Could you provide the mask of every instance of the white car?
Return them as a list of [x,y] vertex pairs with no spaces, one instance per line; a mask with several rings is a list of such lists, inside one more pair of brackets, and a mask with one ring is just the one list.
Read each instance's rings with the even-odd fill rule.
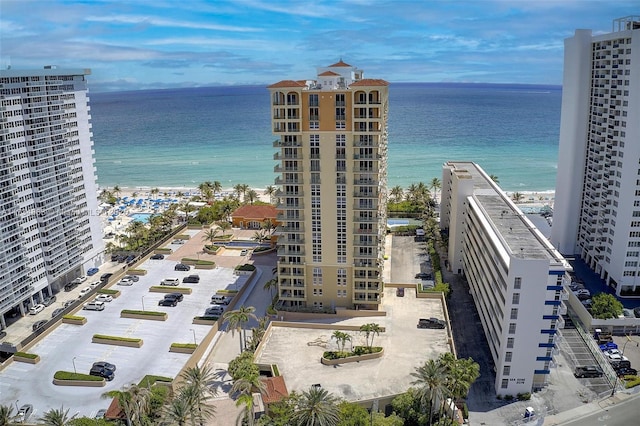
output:
[[176,239],[174,240],[173,240],[171,244],[184,244],[185,242],[184,240],[180,239]]
[[165,278],[160,284],[160,285],[173,286],[177,286],[181,283],[180,282],[179,278]]
[[126,286],[132,286],[134,282],[130,279],[121,279],[117,284],[117,285]]
[[101,284],[101,282],[99,281],[94,281],[89,284],[89,286],[92,288],[94,288]]
[[585,289],[579,289],[575,291],[574,290],[574,294],[577,296],[582,295],[590,296],[591,294],[589,290]]
[[86,281],[87,279],[87,277],[85,276],[81,276],[77,278],[72,281],[78,284],[80,284]]
[[114,298],[110,295],[104,294],[99,294],[95,299],[95,301],[107,302],[111,302],[113,299]]
[[92,291],[92,288],[90,287],[86,287],[82,289],[81,288],[78,298],[81,298],[85,296],[90,292]]
[[31,315],[35,315],[39,313],[45,309],[45,305],[41,304],[38,304],[30,308],[29,313]]

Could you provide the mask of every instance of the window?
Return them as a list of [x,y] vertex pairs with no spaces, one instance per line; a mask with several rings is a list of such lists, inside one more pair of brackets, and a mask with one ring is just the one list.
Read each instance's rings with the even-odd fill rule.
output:
[[510,374],[510,367],[509,365],[505,365],[503,368],[503,375],[505,376],[509,376]]
[[504,389],[508,388],[508,379],[502,379],[501,384],[501,388]]
[[514,289],[520,289],[521,287],[522,278],[520,277],[516,277],[514,280]]
[[514,293],[512,297],[512,304],[519,304],[520,294],[521,293]]
[[512,358],[513,352],[506,352],[505,355],[505,362],[511,362],[512,360]]
[[514,346],[514,340],[516,339],[512,338],[508,338],[507,343],[507,348],[513,348]]
[[510,319],[515,320],[517,319],[518,315],[518,309],[516,308],[512,308],[511,311]]
[[508,333],[511,334],[515,334],[516,332],[516,323],[510,323],[509,325],[509,329]]

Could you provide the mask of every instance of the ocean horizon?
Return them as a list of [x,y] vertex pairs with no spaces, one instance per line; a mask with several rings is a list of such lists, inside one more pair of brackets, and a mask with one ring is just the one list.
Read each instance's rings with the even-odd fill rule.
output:
[[[226,86],[213,87],[90,93],[90,101],[98,183],[101,188],[117,186],[131,188],[194,188],[203,181],[219,181],[225,189],[241,183],[254,188],[263,188],[273,184],[275,178],[272,142],[278,137],[271,133],[269,93],[265,86]],[[441,178],[442,164],[448,161],[475,161],[488,173],[498,176],[501,187],[508,191],[551,191],[555,189],[561,101],[561,86],[510,84],[417,83],[391,83],[390,88],[388,166],[388,186],[408,187],[411,183],[430,182],[434,177]]]

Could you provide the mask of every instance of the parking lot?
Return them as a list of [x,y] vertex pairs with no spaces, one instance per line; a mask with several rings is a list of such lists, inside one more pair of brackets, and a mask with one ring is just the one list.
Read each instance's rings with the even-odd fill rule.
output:
[[[131,286],[112,285],[111,289],[121,290],[121,296],[108,303],[103,311],[91,311],[79,309],[75,314],[87,317],[87,323],[82,326],[66,324],[59,325],[27,351],[40,356],[41,362],[35,365],[13,362],[0,373],[0,404],[33,404],[35,411],[34,416],[38,417],[51,408],[70,407],[70,413],[91,416],[100,409],[108,407],[109,402],[99,397],[105,392],[138,382],[147,374],[175,377],[190,355],[169,352],[170,343],[199,343],[210,330],[210,326],[192,324],[193,317],[203,315],[212,295],[219,289],[237,290],[247,281],[246,276],[235,276],[232,268],[221,268],[183,272],[174,271],[176,260],[167,259],[163,260],[148,260],[136,267],[148,271],[147,275],[143,276]],[[106,361],[116,365],[115,379],[100,388],[66,387],[52,385],[53,374],[59,370],[82,373],[87,373],[95,361]],[[198,284],[181,284],[181,287],[191,287],[193,292],[175,307],[157,305],[165,294],[149,292],[149,288],[169,277],[181,278],[196,273],[202,278]],[[93,334],[102,334],[143,339],[144,343],[140,349],[91,343]],[[124,309],[168,312],[167,321],[156,321],[120,318],[120,312]]]

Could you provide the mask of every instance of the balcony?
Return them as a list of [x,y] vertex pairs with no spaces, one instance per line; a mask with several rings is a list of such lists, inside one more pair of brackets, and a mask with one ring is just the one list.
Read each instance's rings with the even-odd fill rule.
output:
[[298,141],[283,141],[278,139],[273,142],[273,148],[290,147],[302,147],[302,143]]
[[277,252],[278,256],[303,256],[304,254],[304,247],[289,248],[281,246],[280,248],[279,246]]
[[302,172],[303,170],[302,164],[298,164],[300,165],[287,165],[289,166],[278,165],[274,166],[274,172],[277,173],[282,173],[291,172],[293,173],[298,172]]
[[274,181],[276,185],[295,184],[303,184],[303,179],[300,175],[295,177],[284,178],[282,177],[277,177]]
[[[279,210],[304,210],[304,204],[301,200],[298,202],[282,202],[280,203],[275,207]],[[298,201],[297,198],[296,201]]]
[[286,160],[302,160],[303,158],[302,151],[300,150],[292,153],[291,152],[281,153],[283,152],[278,152],[273,155],[273,159],[277,161]]

